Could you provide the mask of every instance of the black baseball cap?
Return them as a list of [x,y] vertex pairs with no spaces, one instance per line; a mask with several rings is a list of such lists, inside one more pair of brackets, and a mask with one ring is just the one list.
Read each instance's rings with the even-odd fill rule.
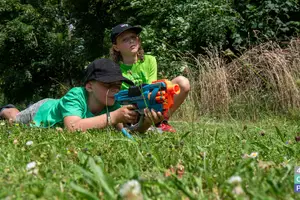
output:
[[106,58],[103,58],[95,60],[93,62],[89,64],[85,71],[85,79],[84,84],[85,84],[89,81],[94,80],[99,81],[105,83],[110,83],[120,81],[124,82],[130,85],[134,85],[133,82],[126,78],[122,76],[122,73],[119,65],[111,60]]
[[132,26],[128,24],[124,23],[122,24],[120,24],[112,28],[111,35],[111,39],[112,43],[115,43],[117,37],[124,32],[128,30],[132,30],[133,31],[137,34],[139,34],[142,30],[142,28],[137,26]]

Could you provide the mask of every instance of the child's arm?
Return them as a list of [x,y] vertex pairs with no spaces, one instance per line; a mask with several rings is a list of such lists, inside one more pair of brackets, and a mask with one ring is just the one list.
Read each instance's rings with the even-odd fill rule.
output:
[[83,119],[78,116],[68,116],[64,118],[64,127],[71,131],[79,130],[81,131],[85,131],[88,129],[96,128],[100,129],[105,127],[109,124],[107,122],[107,118],[106,114],[104,114],[102,115],[90,118]]
[[161,112],[157,112],[152,109],[150,112],[149,109],[145,109],[144,111],[145,115],[143,124],[141,124],[143,125],[136,130],[141,133],[142,133],[146,132],[151,125],[154,125],[164,120],[164,117]]
[[121,127],[120,123],[136,123],[137,117],[137,113],[131,109],[135,108],[131,105],[127,105],[129,106],[124,106],[112,112],[110,112],[110,121],[108,120],[107,115],[108,114],[101,114],[103,115],[83,119],[78,116],[68,116],[64,118],[64,125],[68,130],[73,131],[78,130],[82,131],[86,131],[88,129],[95,129],[93,128],[101,129],[107,127],[108,125],[115,126],[119,129]]

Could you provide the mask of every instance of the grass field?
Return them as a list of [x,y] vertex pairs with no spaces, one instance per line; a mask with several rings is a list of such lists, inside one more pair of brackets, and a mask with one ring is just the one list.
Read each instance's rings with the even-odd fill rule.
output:
[[203,119],[198,123],[171,122],[177,129],[177,133],[151,133],[141,136],[135,136],[135,141],[128,140],[120,133],[109,130],[70,133],[55,129],[34,129],[18,125],[10,126],[0,121],[0,199],[121,199],[120,189],[124,199],[258,199],[300,199],[297,193],[294,193],[294,167],[300,164],[300,143],[296,142],[295,138],[300,130],[299,123],[281,118],[274,118],[253,122],[227,121],[220,121],[209,119]]

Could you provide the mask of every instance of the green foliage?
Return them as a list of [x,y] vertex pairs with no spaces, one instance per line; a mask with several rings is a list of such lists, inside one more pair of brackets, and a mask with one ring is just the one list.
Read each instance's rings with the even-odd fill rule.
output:
[[82,57],[82,39],[72,38],[72,33],[68,26],[69,24],[59,4],[54,4],[50,1],[45,1],[42,5],[40,2],[32,5],[28,4],[22,4],[18,1],[15,1],[2,7],[0,13],[2,22],[0,33],[0,69],[1,85],[2,91],[8,101],[18,102],[26,100],[32,100],[34,94],[38,98],[47,96],[54,97],[60,94],[59,88],[62,83],[73,85],[73,80],[79,76],[85,61]]
[[289,40],[292,35],[299,33],[300,25],[300,19],[299,15],[300,9],[299,0],[289,0],[285,1],[277,0],[271,0],[255,1],[243,0],[241,1],[234,1],[234,9],[241,15],[243,19],[243,23],[239,27],[237,32],[232,33],[233,40],[234,38],[233,44],[236,48],[247,47],[251,44],[256,44],[267,41],[276,39],[280,41],[285,40]]
[[83,38],[83,45],[85,49],[84,54],[86,60],[91,61],[95,59],[104,55],[108,50],[104,48],[103,40],[105,36],[105,28],[111,28],[112,26],[111,24],[112,14],[108,14],[111,5],[118,4],[118,1],[96,0],[65,0],[64,2],[65,8],[70,14],[70,21],[75,27],[74,35],[79,38]]
[[[151,24],[151,28],[155,30],[156,38],[153,38],[153,40],[163,41],[167,44],[179,51],[188,50],[194,53],[201,52],[201,46],[205,47],[210,45],[217,46],[222,46],[226,45],[226,34],[227,30],[235,31],[239,18],[239,15],[229,6],[231,5],[222,0],[218,1],[163,1],[165,2],[157,1],[132,1],[132,5],[139,7],[140,11],[135,20],[143,22],[145,21]],[[150,21],[146,21],[152,16],[154,18]]]

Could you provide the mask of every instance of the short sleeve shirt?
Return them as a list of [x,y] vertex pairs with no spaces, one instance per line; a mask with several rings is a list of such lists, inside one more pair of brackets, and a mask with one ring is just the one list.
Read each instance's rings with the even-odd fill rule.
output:
[[[122,72],[122,75],[127,78],[134,82],[135,85],[145,84],[149,84],[156,80],[157,80],[157,64],[156,59],[154,56],[148,55],[144,55],[144,61],[139,60],[135,63],[131,65],[127,65],[123,63],[120,63],[120,67]],[[122,89],[128,89],[129,85],[125,83],[122,84]]]
[[[95,115],[91,113],[88,107],[87,102],[87,93],[84,87],[80,87],[73,88],[65,95],[60,99],[50,99],[41,105],[33,119],[34,123],[33,122],[34,126],[41,127],[45,127],[58,126],[63,127],[63,121],[65,117],[70,116],[77,116],[83,119],[86,118],[94,117]],[[115,103],[113,106],[108,106],[107,108],[109,112],[113,111],[121,107],[120,105]],[[98,115],[106,113],[106,109],[105,107]]]

